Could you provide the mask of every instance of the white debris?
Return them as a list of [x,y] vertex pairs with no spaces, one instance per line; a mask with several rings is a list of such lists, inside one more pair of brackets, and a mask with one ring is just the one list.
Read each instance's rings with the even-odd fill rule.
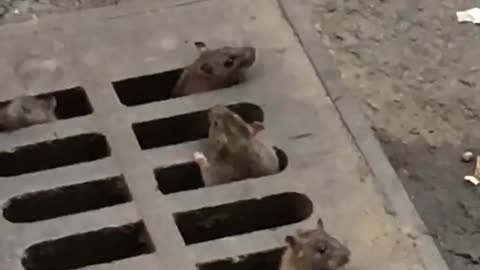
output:
[[473,177],[472,175],[468,175],[464,177],[464,180],[469,182],[476,186],[478,186],[480,183],[480,156],[477,156],[476,159],[476,164]]
[[473,159],[474,155],[472,152],[468,151],[466,152],[464,152],[462,156],[462,160],[465,162],[469,162]]
[[480,8],[473,8],[468,10],[460,11],[456,12],[457,20],[459,22],[471,22],[475,24],[480,24]]
[[476,177],[472,176],[466,176],[465,175],[464,180],[469,182],[476,186],[480,184],[480,182]]
[[476,164],[474,172],[474,176],[478,179],[480,178],[480,156],[477,156],[476,159]]

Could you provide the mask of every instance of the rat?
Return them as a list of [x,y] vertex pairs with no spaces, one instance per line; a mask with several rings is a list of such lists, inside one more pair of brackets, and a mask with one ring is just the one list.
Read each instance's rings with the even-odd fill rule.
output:
[[11,131],[28,126],[50,122],[57,120],[55,113],[57,103],[54,96],[40,97],[22,95],[15,98],[7,104],[0,108],[0,130],[5,131]]
[[205,186],[211,186],[240,180],[248,178],[260,177],[277,173],[280,169],[279,162],[276,152],[273,147],[265,144],[256,136],[260,131],[265,130],[263,124],[259,122],[247,123],[237,114],[225,106],[217,105],[209,110],[208,114],[210,125],[206,153],[194,152],[194,161],[199,165]]
[[215,90],[232,86],[245,80],[245,76],[244,71],[254,64],[256,56],[255,48],[249,46],[239,47],[226,46],[215,49],[209,49],[204,42],[195,42],[195,45],[200,54],[198,58],[189,66],[185,68],[177,82],[172,93],[173,98]]
[[295,236],[289,235],[285,237],[285,240],[287,247],[281,259],[279,270],[335,270],[341,268],[349,262],[351,254],[349,248],[341,243],[334,237],[325,231],[323,222],[320,217],[317,221],[317,228],[312,230],[305,231],[301,230],[297,231]]

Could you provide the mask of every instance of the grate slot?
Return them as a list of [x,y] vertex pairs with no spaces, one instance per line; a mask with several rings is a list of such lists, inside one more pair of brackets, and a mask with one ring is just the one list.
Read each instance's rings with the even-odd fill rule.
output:
[[5,177],[15,176],[28,173],[60,167],[74,164],[84,162],[97,160],[105,157],[110,156],[110,150],[105,136],[94,133],[90,133],[40,143],[31,145],[22,146],[17,148],[12,152],[0,152],[0,176]]
[[105,263],[149,253],[153,253],[154,249],[143,222],[137,222],[118,227],[111,227],[85,233],[73,235],[62,238],[47,241],[35,244],[27,248],[21,262],[23,266],[26,270],[64,270],[83,267],[89,265]]
[[[208,117],[208,110],[204,110],[191,113],[145,122],[135,123],[132,127],[140,146],[143,150],[181,143],[206,138],[208,135],[209,124]],[[248,103],[241,103],[228,106],[226,106],[238,114],[248,123],[255,121],[263,122],[263,112],[261,108],[256,105]]]
[[[160,191],[164,194],[168,194],[178,192],[196,189],[204,187],[204,184],[199,167],[195,162],[187,162],[153,170]],[[276,147],[274,148],[279,160],[280,172],[286,168],[288,163],[288,158],[284,151]]]
[[[38,98],[44,98],[51,95],[55,97],[57,105],[55,110],[55,114],[58,120],[67,119],[87,115],[92,113],[93,111],[91,104],[86,94],[85,90],[81,87],[75,87],[70,89],[62,90],[57,91],[46,94],[37,95]],[[0,107],[4,106],[11,102],[11,99],[6,101],[0,101]]]
[[[77,87],[69,89],[49,93],[54,96],[57,102],[57,106],[55,112],[58,119],[67,119],[87,115],[92,113],[93,111],[91,104],[86,94],[85,90],[81,87]],[[44,95],[40,95],[39,97],[46,96]]]
[[112,84],[121,103],[127,106],[134,106],[157,101],[169,99],[172,91],[184,68],[181,68],[160,73],[125,79],[123,80],[112,82]]
[[200,270],[226,270],[224,269],[233,270],[278,270],[280,265],[280,261],[284,251],[284,248],[279,248],[277,249],[269,250],[267,251],[249,254],[235,258],[236,259],[231,258],[200,264],[196,266]]
[[27,193],[16,196],[8,200],[3,209],[3,215],[8,221],[16,223],[38,221],[87,211],[115,205],[131,201],[131,197],[126,186],[124,178],[119,176],[111,178],[99,180],[47,190]]
[[268,229],[295,223],[303,220],[309,217],[313,210],[313,205],[308,197],[299,193],[289,192],[269,196],[259,199],[245,200],[213,207],[203,208],[191,211],[174,214],[175,221],[184,240],[187,245],[250,232],[260,230]]

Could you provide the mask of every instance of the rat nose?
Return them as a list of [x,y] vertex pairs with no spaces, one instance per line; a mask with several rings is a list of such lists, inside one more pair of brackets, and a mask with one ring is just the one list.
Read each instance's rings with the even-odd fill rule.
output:
[[339,266],[342,266],[346,264],[350,261],[350,251],[347,250],[345,254],[340,258],[339,262]]

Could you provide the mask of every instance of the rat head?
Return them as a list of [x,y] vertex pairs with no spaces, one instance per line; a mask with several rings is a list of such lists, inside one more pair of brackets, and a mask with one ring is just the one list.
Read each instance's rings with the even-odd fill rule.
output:
[[229,86],[239,82],[243,70],[252,66],[255,61],[256,55],[256,50],[252,47],[232,47],[228,46],[216,49],[208,49],[204,42],[195,42],[195,45],[200,52],[200,55],[196,63],[197,73],[207,78],[211,78],[217,82],[223,87]]
[[210,124],[209,135],[210,137],[214,137],[222,144],[226,144],[229,140],[233,140],[244,139],[248,140],[254,137],[259,132],[264,129],[263,123],[258,122],[254,122],[251,124],[246,123],[240,116],[231,110],[224,106],[216,105],[209,110],[208,116]]
[[350,252],[348,248],[342,244],[335,238],[328,234],[324,229],[323,221],[319,218],[317,222],[317,228],[313,230],[303,231],[298,231],[296,236],[287,236],[285,240],[287,244],[287,248],[290,249],[292,256],[289,263],[297,270],[334,270],[343,266],[349,262]]
[[20,96],[12,100],[10,104],[8,104],[7,113],[21,123],[27,125],[39,124],[48,122],[56,120],[55,112],[56,106],[56,101],[55,97],[51,96],[43,97],[24,96]]

